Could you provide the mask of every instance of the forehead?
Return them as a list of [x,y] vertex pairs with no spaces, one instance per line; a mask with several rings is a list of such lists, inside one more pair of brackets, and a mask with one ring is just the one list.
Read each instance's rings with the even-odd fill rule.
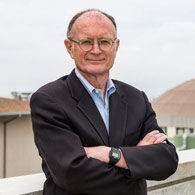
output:
[[104,15],[98,12],[87,12],[79,17],[75,22],[72,28],[72,33],[74,37],[76,36],[80,37],[81,36],[97,38],[102,37],[108,37],[113,38],[114,35],[115,37],[115,28],[111,20]]

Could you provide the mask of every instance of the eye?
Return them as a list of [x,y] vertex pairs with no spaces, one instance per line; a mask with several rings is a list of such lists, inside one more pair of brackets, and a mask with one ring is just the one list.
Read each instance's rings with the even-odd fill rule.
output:
[[92,41],[88,39],[84,40],[82,40],[80,41],[80,45],[86,46],[91,45],[92,45]]
[[106,45],[108,46],[109,45],[111,45],[111,41],[106,39],[102,39],[101,41],[100,39],[100,44],[103,45],[107,46]]

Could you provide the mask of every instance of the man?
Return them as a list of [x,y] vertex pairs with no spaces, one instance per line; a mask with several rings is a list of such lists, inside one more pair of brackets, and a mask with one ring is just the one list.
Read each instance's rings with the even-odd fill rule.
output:
[[174,146],[168,141],[166,136],[157,124],[154,112],[145,94],[137,89],[127,84],[109,78],[109,72],[113,65],[119,45],[119,39],[117,39],[117,30],[114,18],[107,14],[98,10],[92,9],[81,12],[74,16],[70,22],[67,33],[67,38],[64,42],[68,52],[75,63],[76,67],[71,74],[63,77],[40,88],[31,98],[31,105],[32,119],[36,145],[43,160],[42,167],[47,179],[44,185],[44,194],[49,195],[60,195],[81,194],[90,195],[94,194],[109,195],[131,194],[132,195],[146,195],[147,191],[145,179],[158,180],[165,179],[176,171],[178,160]]

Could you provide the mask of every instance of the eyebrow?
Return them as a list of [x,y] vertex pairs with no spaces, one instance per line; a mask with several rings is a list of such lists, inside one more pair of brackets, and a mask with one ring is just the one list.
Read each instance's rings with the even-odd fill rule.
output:
[[[101,37],[96,40],[103,39],[111,39],[112,40],[117,38],[102,37]],[[83,37],[85,38],[81,38],[78,40],[83,40],[87,39],[94,40],[93,38],[87,37]]]

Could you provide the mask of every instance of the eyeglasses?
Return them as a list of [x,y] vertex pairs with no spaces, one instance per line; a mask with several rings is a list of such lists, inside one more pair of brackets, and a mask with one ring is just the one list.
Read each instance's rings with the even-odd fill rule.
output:
[[[93,39],[82,39],[78,41],[76,41],[71,38],[69,38],[70,41],[75,43],[79,45],[79,46],[82,50],[87,52],[88,51],[92,50],[93,49],[94,41]],[[102,38],[103,39],[98,39],[98,43],[99,49],[103,51],[107,51],[111,49],[116,40],[116,37],[114,40],[110,39]]]

